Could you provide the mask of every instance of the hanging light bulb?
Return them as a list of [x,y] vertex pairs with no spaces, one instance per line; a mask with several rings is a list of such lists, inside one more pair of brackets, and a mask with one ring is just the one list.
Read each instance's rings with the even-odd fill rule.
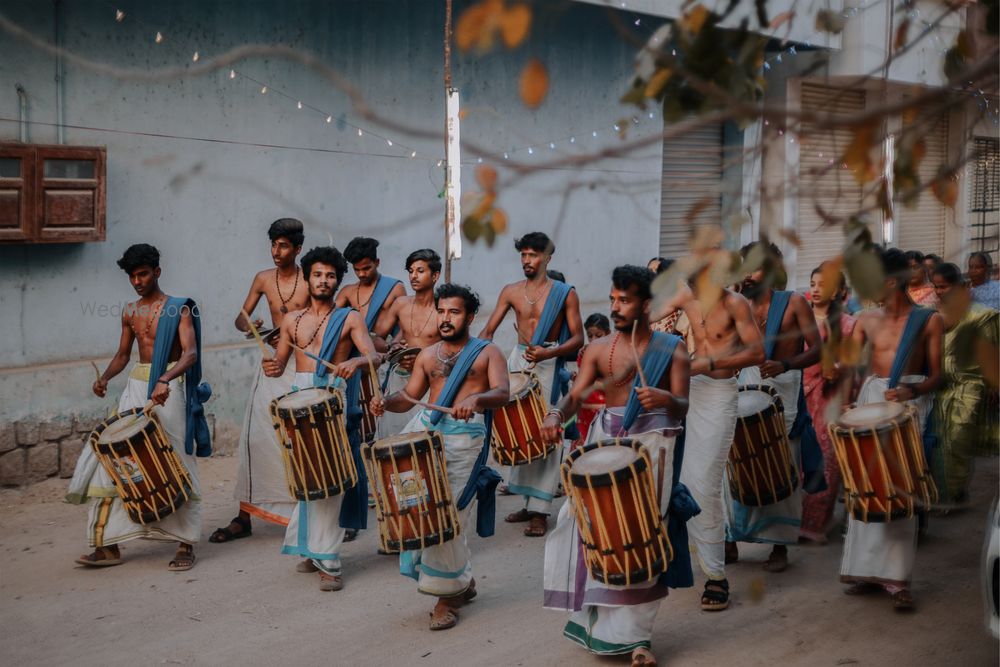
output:
[[389,147],[393,146],[393,142],[391,140],[387,139],[386,142]]
[[326,118],[326,123],[332,123],[332,115],[328,115]]
[[262,94],[266,94],[268,90],[267,86],[265,85],[260,89],[260,93]]
[[483,161],[484,160],[480,157],[478,158],[477,159],[477,163],[480,163],[480,165]]
[[575,136],[573,136],[569,139],[570,143],[575,143]]
[[361,137],[363,136],[363,132],[361,128],[358,128],[357,133],[358,136]]
[[443,161],[442,160],[438,160],[436,164],[437,167],[441,167],[443,163]]
[[598,133],[595,129],[592,133],[592,136],[596,138],[598,135]]
[[505,160],[509,159],[509,156],[507,152],[504,152],[503,156]]
[[549,145],[550,149],[555,149],[555,144],[554,142],[550,142]]
[[157,31],[157,32],[154,39],[155,43],[159,44],[163,41],[163,37],[161,32]]
[[231,79],[235,79],[236,75],[236,73],[234,69],[231,69],[229,73],[229,78]]
[[528,152],[529,154],[533,154],[533,149],[532,147],[528,147]]
[[200,55],[198,51],[195,51],[192,57],[192,61],[194,62],[198,62],[200,58]]
[[124,20],[125,16],[125,12],[119,9],[116,9],[115,16],[115,20],[120,23]]
[[298,101],[297,104],[297,109],[300,110],[303,108],[303,105],[301,101]]
[[412,151],[410,155],[411,158],[415,158],[417,154],[417,152],[416,151]]

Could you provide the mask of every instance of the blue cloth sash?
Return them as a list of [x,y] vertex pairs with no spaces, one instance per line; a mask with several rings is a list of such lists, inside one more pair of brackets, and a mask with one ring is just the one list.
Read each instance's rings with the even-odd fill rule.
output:
[[209,383],[201,381],[202,367],[200,314],[194,300],[184,297],[169,297],[162,307],[156,334],[151,362],[151,368],[147,390],[147,399],[151,397],[157,381],[166,371],[177,335],[183,307],[187,307],[191,313],[195,334],[197,358],[194,364],[185,371],[185,402],[186,426],[184,447],[187,455],[194,454],[199,457],[211,456],[211,439],[203,404],[210,398],[212,391]]
[[[492,427],[493,410],[487,410],[484,415],[485,433],[483,445],[466,485],[456,501],[456,507],[461,512],[475,497],[478,501],[476,526],[477,534],[481,537],[491,537],[495,531],[495,488],[502,478],[498,473],[487,465]],[[468,373],[478,356],[491,343],[472,336],[460,353],[439,395],[435,404],[442,407],[451,407]],[[437,429],[445,413],[438,411],[434,411],[430,414],[431,430]]]
[[374,328],[381,310],[394,287],[402,281],[384,275],[380,275],[369,302],[367,313],[365,317],[365,323],[368,330],[372,331]]
[[[368,507],[367,503],[368,491],[368,483],[361,453],[361,441],[360,428],[362,413],[360,405],[360,371],[354,374],[346,383],[345,398],[345,425],[358,476],[358,484],[345,492],[339,519],[341,527],[358,530],[367,528]],[[319,357],[332,363],[337,344],[340,340],[344,324],[352,308],[347,307],[336,309],[329,318],[325,329]],[[322,364],[317,363],[314,375],[314,386],[325,386],[330,384],[329,370]],[[360,356],[357,350],[352,344],[350,358]]]
[[790,291],[773,291],[765,324],[764,341],[765,353],[766,359],[771,360],[780,332],[781,324],[792,294]]
[[[649,343],[641,361],[643,373],[650,387],[658,387],[664,374],[669,367],[676,347],[681,340],[680,336],[663,332],[653,332]],[[626,404],[622,423],[622,427],[626,432],[631,428],[642,409],[636,391],[640,387],[641,379],[637,373]]]
[[888,389],[896,388],[907,366],[920,333],[934,311],[930,308],[913,307],[902,332],[888,379]]
[[[561,281],[553,280],[548,296],[530,342],[531,346],[540,346],[544,344],[560,314],[564,311],[566,299],[573,287]],[[568,392],[569,376],[564,371],[565,360],[558,356],[555,360],[555,366],[551,392],[548,398],[550,405],[555,405],[561,396]],[[558,341],[561,346],[571,336],[565,316],[559,333]]]

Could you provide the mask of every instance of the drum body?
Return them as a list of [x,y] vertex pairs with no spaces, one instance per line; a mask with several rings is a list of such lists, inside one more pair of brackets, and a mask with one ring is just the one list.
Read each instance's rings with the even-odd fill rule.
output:
[[885,402],[864,405],[845,412],[838,421],[828,427],[842,473],[847,510],[859,521],[876,523],[912,517],[916,508],[927,507],[937,500],[937,491],[925,458],[916,410],[912,406]]
[[173,448],[154,413],[145,414],[141,407],[116,414],[96,427],[89,437],[89,443],[100,462],[108,473],[131,520],[144,525],[163,519],[177,510],[190,496],[192,485],[187,471]]
[[502,465],[521,465],[545,458],[557,448],[557,444],[544,442],[541,429],[546,409],[546,404],[541,394],[540,383],[534,374],[526,372],[510,372],[510,390],[511,400],[507,405],[494,411],[491,444],[492,453],[497,462]]
[[344,412],[345,401],[343,392],[326,387],[313,387],[284,394],[271,402],[270,413],[281,444],[287,482],[292,496],[301,501],[319,500],[340,494],[357,484],[357,471],[346,430]]
[[739,388],[737,411],[738,418],[732,445],[727,463],[727,474],[731,495],[744,506],[757,507],[770,505],[781,501],[792,495],[798,484],[797,465],[792,455],[786,430],[782,401],[776,389],[768,385],[747,385]]
[[379,381],[377,376],[373,377],[368,368],[360,371],[359,387],[360,405],[362,414],[360,429],[362,442],[369,442],[375,438],[377,432],[378,422],[378,417],[371,412],[370,405],[372,400],[376,395],[375,386]]
[[449,541],[460,533],[459,522],[448,479],[442,437],[438,432],[419,431],[401,434],[365,445],[361,451],[376,504],[376,512],[383,550],[390,552],[401,550],[417,550]]
[[654,488],[649,455],[637,440],[612,439],[599,441],[574,450],[568,455],[561,468],[564,486],[573,503],[573,509],[582,539],[587,567],[595,580],[611,585],[628,585],[650,581],[666,571],[672,552],[666,528],[660,515],[659,504]]

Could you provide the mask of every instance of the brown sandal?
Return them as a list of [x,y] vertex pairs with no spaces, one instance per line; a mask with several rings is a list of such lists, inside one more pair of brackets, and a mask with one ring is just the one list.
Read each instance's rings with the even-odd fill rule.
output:
[[648,648],[640,647],[634,650],[631,655],[631,667],[655,667],[657,663],[654,655]]
[[193,546],[189,545],[185,547],[179,547],[174,557],[168,564],[168,570],[177,572],[191,570],[195,564],[196,558],[193,550]]
[[904,589],[892,594],[891,597],[893,608],[897,611],[912,611],[914,608],[914,599],[908,590]]
[[120,553],[107,547],[98,547],[92,553],[81,556],[74,560],[78,564],[90,567],[107,567],[116,566],[122,564]]
[[434,631],[438,631],[452,628],[457,624],[459,617],[458,613],[456,609],[445,604],[438,603],[434,611],[429,614],[430,618],[430,630]]
[[532,537],[541,537],[545,535],[548,528],[546,515],[536,514],[531,517],[529,524],[525,527],[523,532],[525,536]]
[[515,512],[510,514],[505,517],[505,521],[509,523],[520,523],[530,521],[534,514],[535,513],[529,512],[525,507]]

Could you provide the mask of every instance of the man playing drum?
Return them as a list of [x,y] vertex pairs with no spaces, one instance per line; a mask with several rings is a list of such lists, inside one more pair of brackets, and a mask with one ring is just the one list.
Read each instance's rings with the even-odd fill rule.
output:
[[[252,383],[238,446],[239,466],[235,495],[239,505],[239,513],[228,526],[216,529],[209,538],[210,542],[219,543],[250,536],[252,532],[251,515],[268,522],[286,526],[296,502],[289,496],[281,450],[269,413],[270,401],[291,390],[294,368],[289,364],[280,378],[268,378],[260,367]],[[271,326],[278,327],[287,311],[304,309],[308,302],[308,286],[296,261],[304,240],[303,224],[297,219],[283,218],[273,222],[268,231],[275,268],[258,272],[253,279],[249,293],[235,322],[236,329],[246,334],[251,329],[243,313],[252,314],[263,296],[269,311]],[[277,335],[268,337],[269,344],[276,345]],[[259,329],[265,322],[258,318],[253,325]]]
[[158,283],[161,273],[158,250],[149,244],[137,244],[128,248],[117,263],[128,275],[131,285],[140,298],[123,309],[119,348],[106,369],[93,384],[93,393],[101,398],[106,395],[108,381],[119,374],[128,364],[134,343],[138,342],[139,362],[133,366],[118,404],[118,412],[142,407],[149,401],[155,403],[155,415],[191,480],[191,492],[185,503],[162,520],[144,524],[134,523],[129,516],[107,470],[99,465],[92,447],[85,446],[77,463],[67,496],[68,502],[81,504],[92,498],[88,519],[88,541],[94,551],[75,560],[81,565],[99,567],[121,564],[119,544],[137,538],[180,542],[177,551],[167,568],[176,571],[190,570],[196,561],[192,546],[200,538],[202,511],[196,456],[210,456],[211,448],[200,404],[210,393],[206,385],[200,386],[200,321],[194,300],[165,295]]
[[765,359],[761,335],[753,319],[749,303],[743,296],[713,284],[709,265],[697,271],[674,298],[690,323],[690,338],[698,354],[691,359],[690,405],[686,423],[686,453],[680,478],[701,508],[701,512],[689,522],[692,548],[707,579],[701,602],[702,609],[712,611],[725,610],[729,604],[729,585],[725,573],[724,549],[725,527],[723,504],[723,474],[735,432],[737,408],[737,374],[740,369],[762,363]]
[[[437,325],[434,291],[441,269],[441,258],[433,249],[422,249],[413,252],[406,259],[406,268],[414,295],[396,298],[390,307],[383,308],[375,327],[376,336],[386,339],[399,328],[391,351],[399,354],[405,350],[424,349],[441,340]],[[401,390],[408,382],[418,353],[407,353],[386,369],[387,377],[384,388],[386,393]],[[411,419],[415,411],[415,405],[410,410],[396,415],[383,415],[379,421],[379,432],[382,437],[399,433]]]
[[[502,289],[496,306],[480,337],[491,340],[510,309],[515,312],[518,343],[508,358],[508,370],[513,371],[531,370],[538,378],[544,400],[554,406],[568,385],[569,377],[562,367],[564,357],[572,359],[585,342],[578,296],[573,288],[546,275],[546,269],[556,248],[548,236],[540,232],[532,232],[515,241],[515,248],[519,251],[525,280],[507,285]],[[560,448],[547,457],[525,464],[514,466],[507,486],[511,493],[525,497],[525,507],[505,517],[507,522],[529,522],[524,535],[540,537],[548,530],[547,519],[559,484]]]
[[[879,307],[861,312],[852,337],[858,346],[869,345],[871,355],[870,365],[857,398],[857,406],[886,401],[911,404],[917,411],[917,430],[922,434],[933,403],[932,393],[942,382],[941,370],[943,323],[941,316],[930,309],[916,307],[906,293],[910,272],[906,256],[899,249],[887,249],[879,252],[885,275],[884,291]],[[913,605],[910,585],[917,544],[918,520],[916,516],[879,523],[867,523],[850,516],[841,567],[841,582],[853,584],[844,592],[854,595],[883,589],[890,594],[895,610],[909,610]]]
[[[435,293],[436,326],[442,340],[418,353],[406,388],[372,401],[373,412],[380,415],[385,411],[406,412],[429,391],[430,403],[449,409],[449,414],[425,408],[417,413],[403,432],[435,430],[442,434],[448,479],[459,516],[460,534],[447,542],[420,550],[401,552],[400,572],[417,580],[419,592],[439,597],[429,620],[432,631],[454,627],[458,620],[457,608],[477,595],[467,539],[474,527],[483,538],[493,534],[493,493],[500,476],[486,466],[489,425],[483,414],[507,404],[509,397],[508,374],[502,352],[486,340],[469,337],[469,328],[479,308],[479,298],[466,287],[445,283]],[[471,520],[473,500],[479,498],[479,520]]]
[[[577,378],[568,395],[545,418],[543,433],[549,443],[562,440],[562,425],[579,410],[595,383],[603,383],[607,406],[598,413],[591,426],[588,443],[623,436],[639,441],[650,456],[659,505],[656,516],[674,518],[670,502],[680,469],[683,446],[675,450],[675,442],[688,409],[689,363],[687,349],[678,335],[651,332],[649,318],[653,273],[644,267],[620,266],[613,270],[610,297],[615,334],[592,340],[584,351]],[[546,540],[544,579],[545,607],[573,612],[563,634],[596,654],[612,655],[632,653],[632,665],[653,665],[656,661],[650,650],[653,624],[661,599],[667,595],[667,587],[691,586],[693,582],[683,517],[679,519],[680,532],[670,529],[674,558],[667,569],[670,579],[660,577],[638,584],[615,586],[595,580],[580,558],[580,536],[571,498],[561,507],[556,527]],[[636,360],[641,358],[643,376],[638,379]]]
[[[765,361],[757,366],[745,368],[739,374],[739,385],[767,385],[776,389],[782,401],[785,426],[792,459],[797,472],[801,458],[796,420],[807,415],[797,415],[801,388],[802,369],[819,362],[821,350],[821,341],[812,310],[803,296],[793,292],[775,290],[772,285],[781,268],[781,253],[775,245],[756,242],[743,247],[740,252],[744,259],[756,248],[764,251],[764,262],[743,279],[741,293],[750,301],[755,322],[764,334]],[[758,507],[746,506],[730,496],[729,485],[725,483],[727,524],[726,563],[738,561],[737,541],[773,544],[773,549],[763,568],[770,572],[781,572],[787,568],[787,545],[797,543],[801,521],[803,491],[800,483],[790,496],[778,502]]]
[[[301,572],[320,571],[320,590],[333,591],[342,589],[340,550],[347,529],[359,530],[367,526],[367,487],[360,458],[360,408],[358,394],[358,372],[372,363],[378,364],[382,360],[376,352],[362,317],[350,307],[335,308],[334,295],[347,267],[344,257],[334,247],[317,247],[309,251],[300,262],[309,288],[309,302],[306,308],[286,313],[281,324],[281,335],[275,357],[261,361],[267,377],[281,377],[294,350],[296,369],[292,389],[327,385],[346,389],[346,428],[358,473],[358,483],[346,492],[321,500],[297,502],[288,523],[282,552],[307,558],[296,569]],[[335,372],[315,360],[318,358],[336,365]]]

